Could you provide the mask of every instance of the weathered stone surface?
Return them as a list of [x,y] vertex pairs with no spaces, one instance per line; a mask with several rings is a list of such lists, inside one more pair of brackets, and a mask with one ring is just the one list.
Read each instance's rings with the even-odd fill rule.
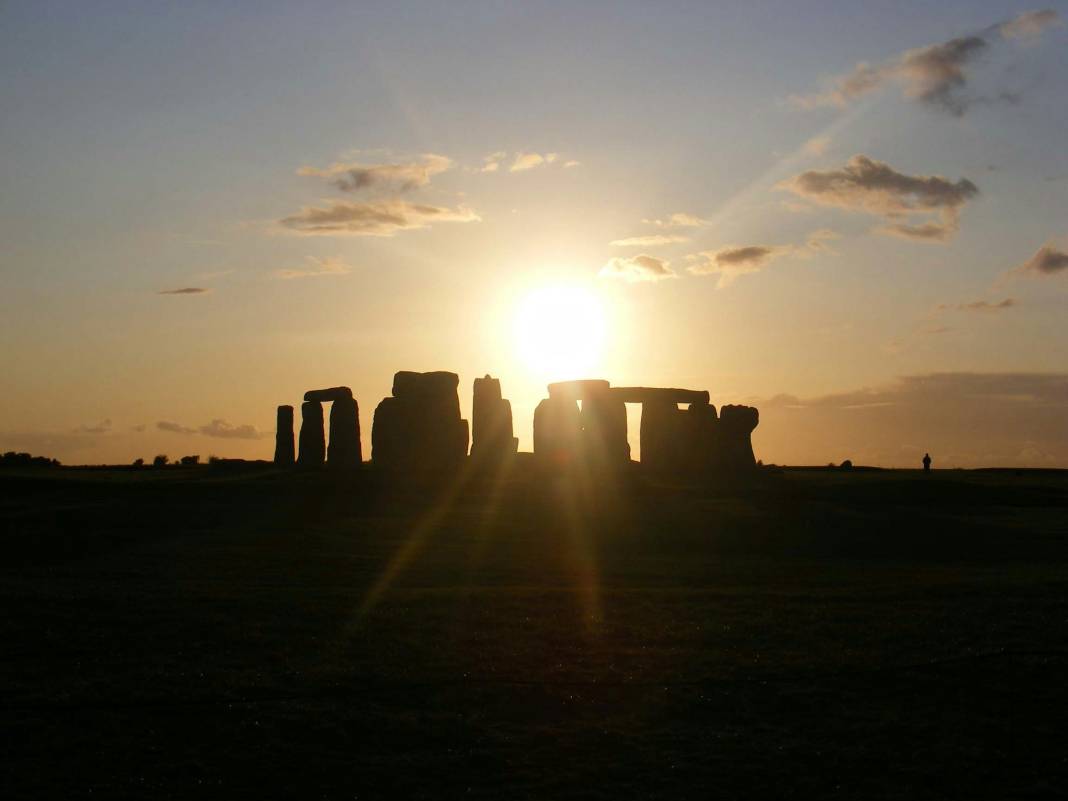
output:
[[458,469],[467,453],[469,438],[468,422],[460,418],[457,390],[458,375],[445,372],[424,373],[398,372],[394,379],[394,397],[384,399],[376,408],[372,431],[372,460],[376,465],[390,469],[413,472],[445,472]]
[[722,457],[719,434],[719,421],[715,406],[707,403],[692,403],[686,411],[686,435],[688,442],[686,453],[686,465],[689,470],[696,472],[719,469],[722,465]]
[[642,403],[640,431],[641,463],[650,469],[661,471],[675,471],[687,468],[690,443],[688,435],[688,413],[679,409],[672,396],[653,396]]
[[330,467],[357,467],[362,462],[362,451],[357,401],[351,397],[342,397],[334,400],[330,412],[330,432],[327,462]]
[[274,463],[281,466],[292,466],[295,460],[294,429],[294,407],[289,405],[281,405],[277,407],[276,438],[276,444],[274,458]]
[[756,462],[751,440],[751,432],[758,426],[759,414],[757,408],[738,405],[726,405],[721,408],[719,426],[720,442],[723,464],[726,469],[745,469],[755,467]]
[[627,403],[663,403],[686,404],[697,403],[708,404],[710,399],[709,393],[706,389],[702,391],[671,388],[629,387],[612,387],[610,391],[613,396]]
[[325,456],[325,441],[323,409],[321,403],[314,401],[307,401],[302,404],[302,422],[299,437],[299,445],[298,464],[304,467],[317,467],[323,464]]
[[518,441],[513,435],[513,422],[510,401],[501,398],[500,381],[488,375],[483,378],[474,380],[472,410],[472,437],[471,456],[481,462],[498,461],[516,452]]
[[583,400],[595,394],[607,392],[611,386],[607,380],[595,379],[576,380],[550,383],[548,387],[549,397],[568,400]]
[[445,371],[437,371],[421,373],[409,371],[398,371],[393,378],[392,397],[401,398],[417,396],[434,395],[446,396],[456,394],[459,386],[459,378],[457,374]]
[[593,466],[609,466],[627,462],[630,458],[630,448],[627,438],[627,420],[625,403],[602,389],[595,389],[582,401],[581,414],[583,453],[588,463]]
[[349,399],[353,397],[350,387],[340,386],[326,389],[311,390],[307,391],[304,396],[304,401],[327,402],[333,402],[338,400]]
[[581,447],[582,426],[577,401],[553,397],[541,400],[535,410],[533,421],[533,444],[535,457],[542,465],[555,468],[567,467],[575,463]]

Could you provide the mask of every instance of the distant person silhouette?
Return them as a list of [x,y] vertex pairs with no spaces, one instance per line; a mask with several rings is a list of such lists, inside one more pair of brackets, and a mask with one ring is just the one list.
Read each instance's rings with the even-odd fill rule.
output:
[[924,472],[930,472],[932,459],[929,454],[930,453],[926,453],[922,460],[923,464],[923,468]]

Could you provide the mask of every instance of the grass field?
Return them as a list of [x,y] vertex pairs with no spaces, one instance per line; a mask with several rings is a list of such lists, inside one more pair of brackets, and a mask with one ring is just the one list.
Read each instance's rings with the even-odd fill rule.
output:
[[531,471],[446,489],[386,487],[370,470],[344,475],[199,468],[140,471],[59,469],[0,473],[2,747],[2,798],[631,798],[885,798],[1068,797],[1068,472],[769,471],[750,484],[706,488],[632,481],[599,490],[540,479]]

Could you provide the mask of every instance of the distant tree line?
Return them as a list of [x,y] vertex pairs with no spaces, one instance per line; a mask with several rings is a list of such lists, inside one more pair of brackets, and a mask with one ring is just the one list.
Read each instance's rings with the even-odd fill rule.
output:
[[60,465],[59,460],[41,456],[32,456],[30,453],[9,451],[0,456],[0,467],[24,467],[28,466],[39,467],[55,467]]

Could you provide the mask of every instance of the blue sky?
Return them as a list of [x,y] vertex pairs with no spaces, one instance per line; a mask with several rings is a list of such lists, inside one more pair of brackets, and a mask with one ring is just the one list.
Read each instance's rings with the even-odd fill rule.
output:
[[[925,444],[874,420],[857,432],[815,416],[835,399],[867,391],[902,409],[921,375],[994,376],[1011,391],[1013,375],[1028,375],[1025,403],[1060,409],[1043,432],[1022,431],[991,452],[958,431],[937,444],[949,460],[1068,464],[1062,372],[1068,361],[1068,331],[1063,323],[1068,275],[1055,256],[1068,249],[1068,108],[1066,7],[1009,3],[457,4],[108,3],[7,3],[0,10],[0,154],[0,285],[6,298],[0,368],[12,379],[0,444],[76,461],[125,460],[159,450],[270,456],[270,439],[202,433],[271,429],[274,407],[317,385],[350,384],[360,401],[365,427],[396,369],[453,369],[464,381],[492,371],[516,404],[517,434],[529,448],[529,415],[548,377],[521,365],[508,321],[526,293],[559,283],[582,286],[599,297],[612,321],[596,370],[616,382],[708,387],[716,404],[749,400],[767,407],[754,441],[767,461],[865,460],[906,465]],[[394,230],[312,233],[293,219],[340,203],[346,214],[402,210],[405,222]],[[426,164],[427,153],[450,164],[417,188],[384,181],[353,192],[335,185],[345,169]],[[965,377],[929,400],[963,407],[978,400]],[[803,408],[826,435],[800,448],[791,432]],[[701,224],[656,226],[681,212]],[[523,154],[543,159],[530,169],[511,171]],[[857,155],[891,172],[859,172]],[[783,395],[794,398],[789,415],[775,412]],[[973,51],[945,46],[978,38]],[[211,291],[161,296],[182,287]]]

